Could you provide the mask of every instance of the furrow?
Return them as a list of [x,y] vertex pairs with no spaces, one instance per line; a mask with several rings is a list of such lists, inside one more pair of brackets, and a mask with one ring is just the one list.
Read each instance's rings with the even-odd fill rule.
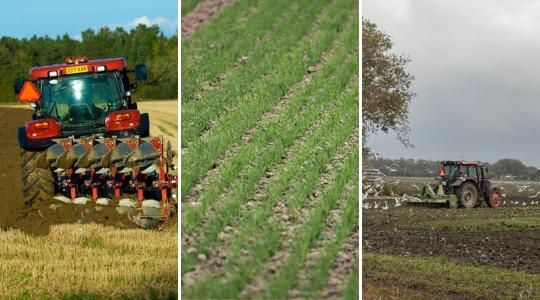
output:
[[[333,298],[342,297],[354,292],[354,285],[352,290],[348,291],[343,291],[350,289],[347,285],[354,284],[349,280],[354,280],[356,277],[356,293],[358,293],[358,260],[359,262],[358,252],[359,236],[358,227],[354,227],[357,229],[351,233],[347,238],[347,240],[344,246],[337,254],[336,261],[330,270],[329,279],[320,294],[320,298],[326,299]],[[353,298],[345,298],[349,300]]]
[[[183,16],[181,19],[181,30],[182,38],[186,38],[188,35],[194,31],[206,21],[230,3],[231,0],[204,0],[198,3],[194,3],[192,1],[188,4],[186,4],[186,8],[191,10],[189,13],[184,15],[184,13],[182,10]],[[184,8],[184,5],[181,6]]]

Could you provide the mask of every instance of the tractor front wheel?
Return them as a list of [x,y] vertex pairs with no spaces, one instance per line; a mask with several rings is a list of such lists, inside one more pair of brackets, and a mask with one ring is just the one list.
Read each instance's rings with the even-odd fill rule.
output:
[[476,188],[473,184],[467,182],[462,185],[462,186],[459,191],[459,203],[461,207],[468,208],[473,208],[476,206],[478,199],[478,192]]
[[488,206],[492,208],[496,208],[500,207],[503,201],[503,197],[502,193],[498,188],[494,188],[490,193],[488,201]]
[[20,155],[21,159],[21,166],[23,186],[23,195],[25,199],[25,204],[29,207],[38,202],[42,202],[51,197],[54,193],[54,183],[55,179],[52,172],[48,169],[44,169],[36,167],[36,160],[39,152],[32,152],[21,149]]

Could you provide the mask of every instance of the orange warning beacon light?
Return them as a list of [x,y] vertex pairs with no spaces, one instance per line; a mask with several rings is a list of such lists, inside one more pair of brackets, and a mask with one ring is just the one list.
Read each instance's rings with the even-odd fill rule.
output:
[[34,83],[30,81],[25,81],[18,95],[19,102],[24,103],[32,103],[37,102],[40,100],[41,94],[40,92]]
[[445,175],[445,174],[444,170],[441,166],[439,174],[440,177],[444,177]]

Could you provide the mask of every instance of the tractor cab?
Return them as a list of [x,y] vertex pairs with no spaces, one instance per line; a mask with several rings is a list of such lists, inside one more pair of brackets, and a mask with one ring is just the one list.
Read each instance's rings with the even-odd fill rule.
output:
[[460,182],[471,180],[476,182],[480,181],[484,179],[489,179],[487,166],[479,164],[478,162],[464,161],[442,161],[441,165],[437,179],[443,186],[450,186],[457,181],[462,181]]
[[20,128],[18,136],[20,145],[26,149],[43,149],[53,144],[52,139],[72,136],[79,137],[93,134],[101,137],[114,136],[124,137],[137,135],[144,137],[149,135],[149,122],[147,114],[140,114],[135,103],[131,100],[131,90],[136,86],[129,81],[128,73],[134,72],[137,80],[144,80],[148,77],[145,65],[137,65],[134,70],[128,70],[126,61],[123,57],[115,58],[88,60],[86,56],[67,57],[64,63],[37,67],[32,68],[29,73],[31,80],[26,81],[22,79],[15,82],[14,87],[20,102],[29,103],[34,109],[33,120],[28,122],[24,128]]

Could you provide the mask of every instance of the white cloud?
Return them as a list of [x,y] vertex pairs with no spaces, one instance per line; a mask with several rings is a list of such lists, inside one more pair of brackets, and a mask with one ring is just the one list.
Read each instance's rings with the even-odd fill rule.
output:
[[127,29],[135,28],[139,24],[143,24],[149,26],[154,25],[158,25],[165,35],[173,34],[177,31],[178,25],[178,19],[172,20],[162,17],[158,17],[151,19],[146,16],[142,16],[134,19],[121,26]]

